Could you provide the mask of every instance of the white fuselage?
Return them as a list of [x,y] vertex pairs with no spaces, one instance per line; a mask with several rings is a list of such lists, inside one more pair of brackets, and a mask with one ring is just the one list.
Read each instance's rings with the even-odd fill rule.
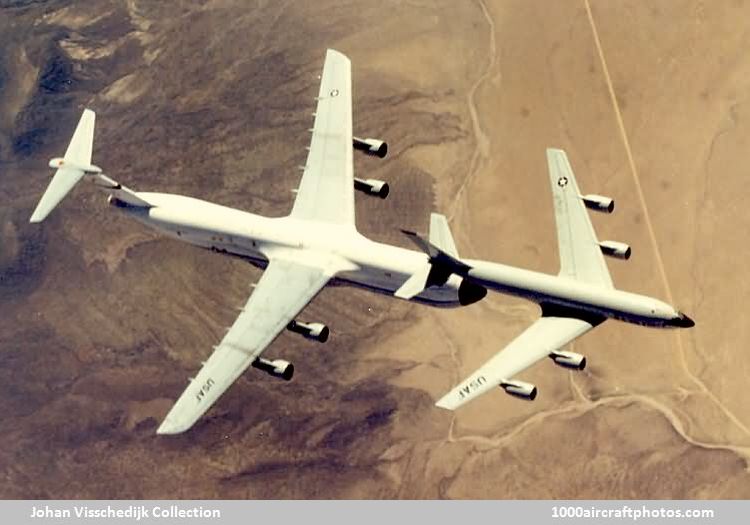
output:
[[554,308],[569,309],[571,311],[589,313],[594,317],[612,318],[631,323],[648,326],[671,327],[684,318],[682,314],[666,303],[651,297],[590,284],[570,278],[541,273],[485,261],[462,260],[471,267],[468,274],[474,281],[493,290],[525,298],[542,305],[550,305]]
[[[307,257],[319,260],[336,259],[338,270],[333,281],[360,287],[376,292],[391,295],[410,277],[430,260],[424,253],[371,241],[357,232],[353,226],[300,221],[290,217],[268,218],[189,197],[169,194],[138,192],[152,207],[148,208],[120,206],[123,210],[147,225],[167,235],[194,245],[248,260],[257,266],[264,267],[270,254],[293,250],[296,259],[302,263]],[[467,276],[470,280],[489,289],[525,298],[547,307],[566,308],[596,317],[611,318],[637,324],[662,327],[675,326],[685,318],[671,306],[654,298],[589,284],[564,277],[541,273],[485,261],[463,259],[470,268]],[[443,286],[429,287],[411,300],[435,306],[452,307],[470,303],[458,299],[463,278],[453,274]]]
[[[294,258],[303,264],[306,259],[337,259],[337,266],[346,268],[337,272],[331,284],[349,284],[391,296],[411,275],[428,262],[428,256],[423,253],[372,241],[361,235],[352,226],[300,221],[290,217],[268,218],[189,197],[169,194],[138,192],[153,206],[149,208],[121,207],[141,222],[169,236],[197,246],[245,259],[260,267],[265,267],[270,253],[279,253],[286,250],[295,251]],[[427,288],[412,300],[438,307],[460,307],[459,290],[462,279],[454,274],[443,286]]]

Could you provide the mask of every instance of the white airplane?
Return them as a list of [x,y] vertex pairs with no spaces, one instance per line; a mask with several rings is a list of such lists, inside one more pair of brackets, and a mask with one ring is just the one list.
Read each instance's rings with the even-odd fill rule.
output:
[[461,276],[492,290],[529,299],[541,306],[541,317],[507,346],[437,402],[437,406],[452,410],[499,385],[509,394],[532,400],[537,396],[537,388],[532,384],[515,379],[519,373],[545,357],[549,357],[559,366],[581,370],[587,365],[584,355],[561,350],[568,344],[609,318],[645,326],[685,328],[694,326],[693,320],[669,305],[656,299],[615,289],[602,254],[627,260],[632,252],[628,245],[614,241],[598,241],[585,207],[610,214],[614,209],[614,200],[603,195],[581,195],[565,151],[557,149],[547,149],[547,159],[555,209],[561,270],[558,276],[540,273],[480,260],[457,260],[435,247],[425,246],[431,257]]
[[[99,167],[91,165],[95,114],[85,109],[64,157],[52,159],[48,165],[57,170],[29,221],[42,222],[81,178],[87,178],[109,194],[108,204],[168,236],[214,251],[242,258],[266,269],[238,318],[162,422],[156,433],[175,434],[188,430],[250,365],[284,380],[291,380],[295,367],[283,359],[267,360],[260,356],[285,328],[311,339],[325,343],[330,331],[324,324],[299,322],[296,317],[330,280],[434,306],[451,307],[475,303],[487,295],[484,287],[452,273],[433,269],[426,253],[378,243],[363,237],[355,228],[354,189],[385,199],[389,186],[381,180],[353,178],[353,148],[381,158],[387,154],[387,144],[377,139],[359,139],[352,136],[352,96],[349,58],[336,51],[328,49],[324,65],[308,157],[290,216],[279,218],[267,218],[185,196],[134,191],[104,175]],[[444,219],[431,234],[432,241],[440,247],[443,239],[451,239]]]
[[176,434],[188,430],[250,365],[287,381],[293,376],[294,366],[283,359],[267,360],[260,356],[285,328],[324,343],[330,332],[324,324],[299,322],[295,318],[328,282],[333,281],[434,306],[449,307],[473,304],[485,296],[488,288],[530,299],[542,305],[542,317],[508,347],[436,404],[449,410],[490,389],[499,385],[509,393],[533,399],[537,388],[514,378],[518,373],[546,355],[561,365],[583,368],[586,358],[559,349],[607,318],[654,326],[693,326],[691,320],[664,302],[614,289],[601,253],[627,259],[631,250],[622,243],[597,241],[584,205],[611,213],[614,201],[597,195],[580,196],[564,151],[548,150],[559,236],[562,270],[559,277],[477,260],[460,259],[444,215],[431,215],[429,239],[404,231],[421,248],[419,252],[373,242],[355,231],[353,188],[385,199],[389,185],[376,179],[354,179],[352,163],[353,148],[383,158],[388,145],[378,140],[352,137],[350,61],[341,53],[327,50],[309,153],[291,215],[280,218],[267,218],[188,197],[161,193],[136,192],[105,176],[100,168],[91,164],[95,115],[85,109],[64,157],[49,161],[57,171],[31,218],[31,222],[41,222],[82,177],[88,178],[107,193],[110,205],[168,236],[211,250],[243,258],[266,270],[240,315],[158,428],[158,434]]

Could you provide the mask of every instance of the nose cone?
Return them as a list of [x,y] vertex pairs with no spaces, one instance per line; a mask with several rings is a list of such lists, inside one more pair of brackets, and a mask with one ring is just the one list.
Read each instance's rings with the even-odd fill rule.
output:
[[690,328],[695,326],[695,322],[689,317],[682,312],[678,312],[678,317],[674,321],[674,326],[682,328]]

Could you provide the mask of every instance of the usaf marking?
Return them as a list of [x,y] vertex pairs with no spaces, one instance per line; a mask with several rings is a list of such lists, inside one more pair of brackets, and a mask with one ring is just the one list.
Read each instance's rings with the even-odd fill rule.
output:
[[478,389],[483,385],[487,383],[487,379],[483,376],[479,376],[472,380],[464,386],[459,390],[459,398],[462,400],[474,391]]
[[210,377],[199,390],[196,395],[196,400],[200,403],[205,397],[208,392],[215,383],[215,381]]

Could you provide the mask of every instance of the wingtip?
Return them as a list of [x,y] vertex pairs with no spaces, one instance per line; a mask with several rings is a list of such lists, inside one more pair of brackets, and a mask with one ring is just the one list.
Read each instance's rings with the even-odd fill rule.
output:
[[348,61],[350,60],[349,57],[340,51],[336,50],[337,49],[328,48],[326,52],[327,57],[328,56],[336,56],[344,59]]
[[36,208],[32,214],[29,220],[30,223],[34,224],[42,222],[47,216],[50,213],[47,211],[43,211],[39,209],[39,207]]
[[161,435],[173,435],[182,433],[186,431],[191,426],[173,422],[173,421],[168,418],[167,417],[157,429],[156,434]]
[[455,408],[454,404],[449,401],[448,397],[450,396],[446,395],[436,402],[435,405],[436,406],[443,409],[451,411],[455,410]]

